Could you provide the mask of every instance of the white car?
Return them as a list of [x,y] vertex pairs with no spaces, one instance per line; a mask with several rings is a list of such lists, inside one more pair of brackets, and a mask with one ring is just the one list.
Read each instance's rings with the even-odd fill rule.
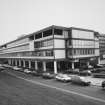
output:
[[70,82],[71,81],[71,77],[70,77],[66,74],[59,74],[55,76],[55,79],[59,81],[66,82]]
[[15,66],[11,69],[18,71],[22,68],[18,68],[17,66]]
[[28,69],[26,69],[25,68],[24,73],[27,73],[28,74],[32,72]]

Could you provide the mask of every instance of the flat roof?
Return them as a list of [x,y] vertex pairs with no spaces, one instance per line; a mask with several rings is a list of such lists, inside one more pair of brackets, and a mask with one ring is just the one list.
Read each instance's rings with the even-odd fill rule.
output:
[[72,29],[85,31],[94,32],[95,32],[95,31],[87,29],[80,28],[72,27],[65,27],[61,26],[51,25],[51,26],[44,28],[35,32],[31,33],[27,35],[27,34],[23,36],[21,36],[21,37],[14,40],[6,43],[2,45],[0,45],[0,47],[1,47],[14,42],[22,39],[27,38],[33,35],[33,34],[37,34],[41,32],[45,31],[49,29],[57,28],[57,29],[70,30]]

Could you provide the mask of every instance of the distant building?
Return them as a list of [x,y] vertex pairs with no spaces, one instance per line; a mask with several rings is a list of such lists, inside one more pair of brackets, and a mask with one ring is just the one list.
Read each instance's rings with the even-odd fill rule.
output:
[[84,29],[71,27],[70,28],[66,27],[56,26],[53,25],[51,26],[41,30],[22,37],[5,44],[0,46],[0,60],[11,65],[15,66],[20,66],[20,67],[36,69],[47,71],[51,71],[55,73],[72,68],[73,69],[81,67],[79,66],[88,65],[94,63],[99,63],[100,58],[99,55],[99,39],[95,31],[91,30]]
[[100,58],[101,60],[105,60],[105,34],[100,34],[99,37],[99,42],[100,54]]

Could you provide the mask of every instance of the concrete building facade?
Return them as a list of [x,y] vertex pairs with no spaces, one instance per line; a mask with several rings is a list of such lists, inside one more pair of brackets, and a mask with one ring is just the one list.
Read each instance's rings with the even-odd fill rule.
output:
[[48,27],[36,32],[30,34],[19,38],[13,41],[12,41],[0,46],[0,60],[11,65],[16,66],[38,70],[49,71],[56,73],[59,72],[69,69],[73,69],[78,68],[83,65],[88,65],[94,61],[98,63],[100,62],[99,51],[99,40],[98,36],[95,31],[91,30],[77,28],[71,27],[70,28],[66,27],[57,26],[51,25],[53,26]]

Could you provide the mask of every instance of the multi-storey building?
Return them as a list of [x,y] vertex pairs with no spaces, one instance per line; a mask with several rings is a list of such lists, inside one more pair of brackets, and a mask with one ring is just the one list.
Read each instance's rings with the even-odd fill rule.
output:
[[27,68],[40,69],[38,70],[43,69],[44,71],[49,70],[54,72],[55,73],[60,72],[58,71],[66,70],[71,68],[73,69],[77,68],[82,65],[89,65],[89,63],[91,63],[95,61],[99,62],[99,40],[97,34],[92,30],[83,29],[71,27],[69,28],[59,26],[55,26],[53,25],[51,26],[36,32],[30,34],[19,38],[15,40],[0,46],[0,60],[5,61],[3,62],[8,62],[8,64]]
[[100,54],[100,58],[101,60],[105,60],[105,34],[100,34],[99,37],[99,44]]

